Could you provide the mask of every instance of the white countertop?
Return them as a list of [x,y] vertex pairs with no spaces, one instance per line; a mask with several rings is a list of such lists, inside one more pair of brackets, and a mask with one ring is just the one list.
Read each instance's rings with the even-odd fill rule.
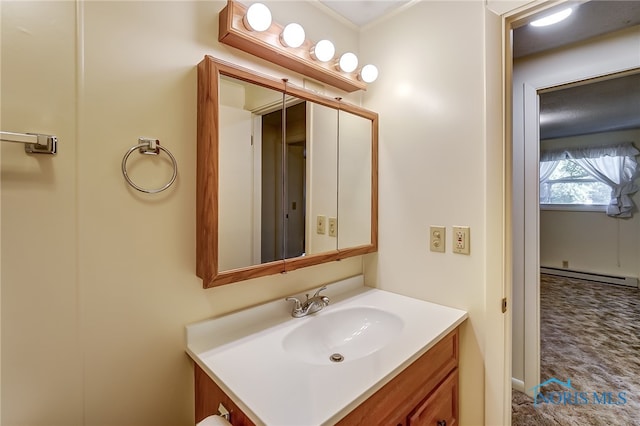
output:
[[[331,298],[331,304],[318,313],[301,318],[291,318],[292,303],[279,300],[217,318],[186,326],[187,353],[245,413],[254,423],[275,426],[311,426],[332,424],[338,421],[388,382],[467,318],[467,312],[364,286],[361,275],[329,285],[323,293]],[[285,351],[282,344],[283,338],[293,330],[316,317],[354,306],[381,309],[394,313],[402,319],[404,326],[388,345],[371,354],[358,359],[324,365],[305,363]]]

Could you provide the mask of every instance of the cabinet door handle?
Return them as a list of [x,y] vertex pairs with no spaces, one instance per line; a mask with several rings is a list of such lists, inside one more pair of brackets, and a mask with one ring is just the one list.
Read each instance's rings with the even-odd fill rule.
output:
[[437,422],[437,426],[447,426],[447,421],[445,420],[440,420]]

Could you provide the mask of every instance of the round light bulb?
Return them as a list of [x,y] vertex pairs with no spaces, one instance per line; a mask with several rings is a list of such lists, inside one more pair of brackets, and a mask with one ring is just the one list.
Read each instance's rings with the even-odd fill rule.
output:
[[254,3],[248,8],[243,20],[246,27],[250,30],[257,31],[261,32],[266,30],[270,27],[272,22],[272,18],[271,13],[267,6],[261,3]]
[[283,31],[280,36],[281,42],[284,46],[295,48],[300,47],[304,43],[305,37],[305,32],[302,26],[296,23],[291,23],[286,25]]
[[311,49],[310,53],[313,58],[321,62],[327,62],[333,59],[335,52],[335,48],[332,42],[326,39],[318,41]]
[[371,83],[375,81],[377,79],[378,75],[378,71],[377,67],[371,64],[368,64],[364,66],[360,72],[359,76],[361,80],[367,83]]
[[341,71],[349,73],[352,72],[357,68],[358,63],[358,59],[356,55],[350,52],[347,52],[342,55],[339,60],[338,65]]

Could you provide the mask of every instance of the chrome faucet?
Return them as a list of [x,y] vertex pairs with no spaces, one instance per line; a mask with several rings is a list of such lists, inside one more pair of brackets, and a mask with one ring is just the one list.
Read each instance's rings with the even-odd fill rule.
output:
[[292,312],[292,317],[299,318],[319,311],[330,304],[330,299],[326,296],[320,294],[321,291],[326,290],[326,285],[317,290],[313,296],[309,299],[309,294],[306,294],[306,301],[303,303],[298,299],[294,297],[288,297],[284,300],[294,302],[294,306]]

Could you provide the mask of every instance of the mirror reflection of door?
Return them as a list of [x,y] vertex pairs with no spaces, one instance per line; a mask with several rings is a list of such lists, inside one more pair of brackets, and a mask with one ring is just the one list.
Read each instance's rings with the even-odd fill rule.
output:
[[286,123],[285,132],[286,148],[285,157],[286,161],[285,176],[285,209],[284,213],[285,223],[285,258],[291,258],[305,255],[305,209],[306,201],[305,196],[306,174],[306,103],[302,102],[286,108]]
[[262,116],[261,145],[262,149],[261,164],[261,233],[260,238],[261,246],[261,263],[269,262],[283,258],[284,246],[281,236],[283,232],[283,192],[280,178],[283,172],[282,163],[282,110],[280,109]]
[[305,249],[305,195],[306,121],[305,102],[300,102],[295,105],[287,107],[284,114],[286,143],[283,147],[282,138],[283,113],[281,109],[262,116],[262,212],[261,259],[262,263],[284,258],[303,256]]

